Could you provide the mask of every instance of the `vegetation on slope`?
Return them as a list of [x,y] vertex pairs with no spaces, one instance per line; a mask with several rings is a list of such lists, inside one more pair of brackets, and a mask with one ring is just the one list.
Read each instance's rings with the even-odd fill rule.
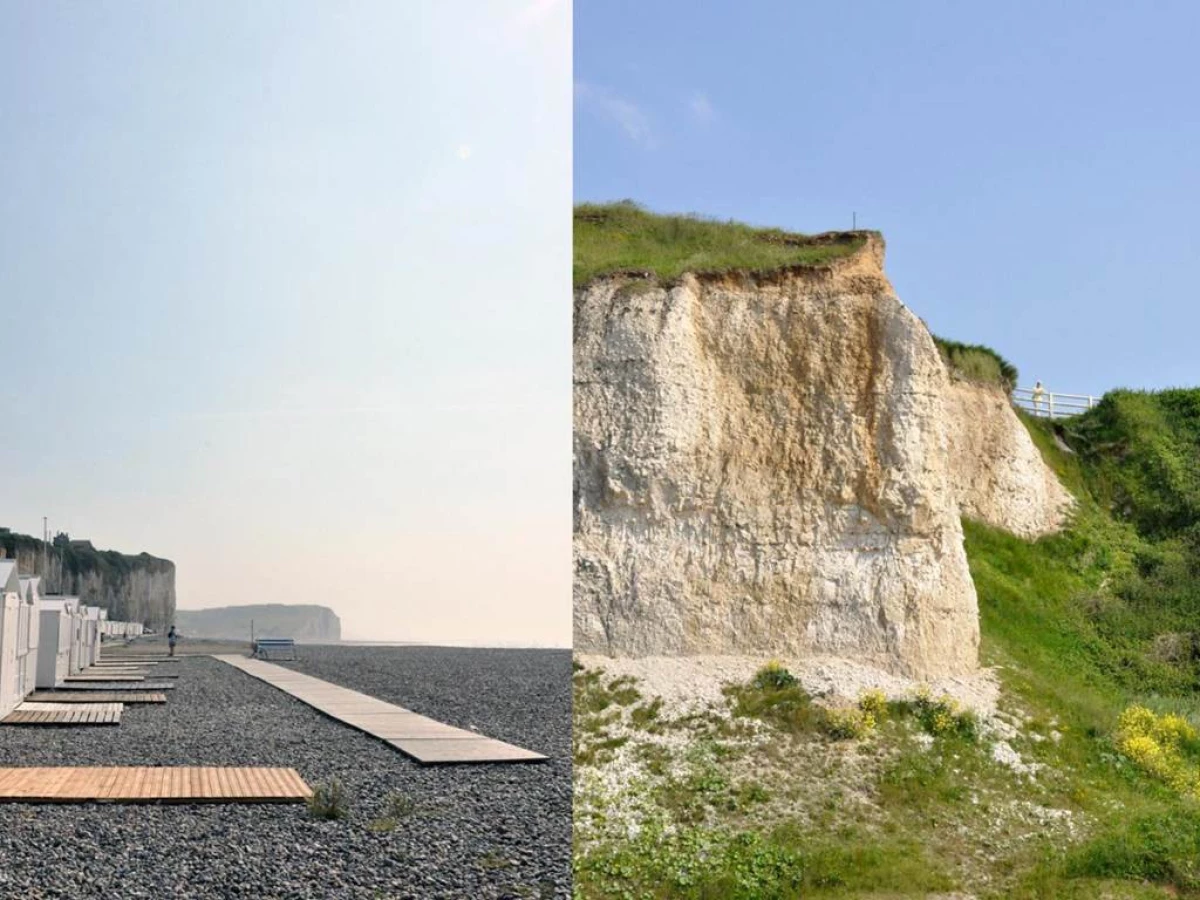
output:
[[980,383],[1001,385],[1006,391],[1011,391],[1016,387],[1018,379],[1018,371],[1015,366],[993,349],[987,346],[966,344],[933,335],[933,339],[947,367],[953,375],[964,380]]
[[[1200,391],[1112,392],[1088,414],[1060,423],[1025,420],[1045,457],[1081,502],[1070,529],[1032,544],[973,523],[966,523],[967,550],[980,601],[984,662],[1001,665],[1006,689],[1035,715],[1055,717],[1064,724],[1061,744],[1039,748],[1041,759],[1069,789],[1074,805],[1092,822],[1085,840],[1061,847],[1021,877],[1020,897],[1088,896],[1088,879],[1115,879],[1125,886],[1116,896],[1134,896],[1146,881],[1180,896],[1200,896],[1200,807],[1119,741],[1121,716],[1134,706],[1180,715],[1192,728],[1200,719],[1200,561],[1196,554],[1200,509]],[[1193,770],[1200,760],[1194,739],[1179,746],[1179,766]],[[1064,453],[1055,436],[1076,452]]]
[[662,280],[671,280],[686,272],[720,272],[734,270],[769,270],[790,266],[815,265],[852,254],[865,243],[862,234],[848,233],[810,236],[769,228],[756,228],[732,221],[723,222],[692,215],[664,215],[652,213],[628,200],[614,204],[578,204],[574,211],[574,283],[578,287],[599,276],[621,272],[651,273]]
[[[1067,421],[1024,420],[1045,458],[1080,502],[1070,527],[1032,543],[971,521],[964,523],[967,552],[979,597],[983,664],[997,667],[1003,684],[1001,713],[1019,728],[1006,742],[1023,758],[1024,771],[1000,766],[987,741],[953,732],[923,737],[910,716],[881,715],[878,726],[846,741],[804,723],[821,723],[787,684],[764,700],[751,684],[731,690],[742,711],[759,716],[756,739],[740,717],[634,723],[634,711],[651,706],[630,683],[619,685],[626,706],[604,693],[603,677],[581,672],[576,717],[577,743],[585,757],[577,768],[578,898],[689,898],[917,897],[954,888],[979,898],[1200,897],[1200,741],[1200,513],[1200,390],[1112,393],[1087,414]],[[632,815],[619,801],[606,808],[588,805],[606,755],[650,760],[629,792],[642,827],[614,839],[611,820]]]

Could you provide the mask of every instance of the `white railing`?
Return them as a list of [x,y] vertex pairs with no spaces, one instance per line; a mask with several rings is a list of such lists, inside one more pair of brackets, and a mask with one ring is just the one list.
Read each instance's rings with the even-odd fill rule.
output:
[[1095,396],[1052,392],[1044,389],[1040,392],[1027,388],[1015,388],[1012,393],[1013,402],[1019,408],[1036,416],[1051,418],[1059,418],[1081,414],[1097,405],[1101,398]]

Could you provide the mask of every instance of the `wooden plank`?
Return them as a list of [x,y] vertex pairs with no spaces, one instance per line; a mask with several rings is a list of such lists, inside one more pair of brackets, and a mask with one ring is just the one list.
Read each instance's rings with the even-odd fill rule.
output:
[[120,704],[84,704],[24,702],[5,718],[0,723],[6,725],[69,726],[112,725],[118,724],[124,707]]
[[85,691],[110,692],[126,691],[139,692],[147,691],[156,692],[176,689],[176,685],[163,682],[159,683],[151,682],[144,683],[109,683],[103,684],[81,683],[74,683],[57,690],[65,690],[74,692]]
[[[0,769],[0,801],[31,802],[300,802],[311,794],[311,790],[293,769],[270,769],[254,767],[14,767]],[[270,785],[280,779],[287,783],[287,791],[274,790]]]
[[107,767],[99,775],[97,779],[97,795],[96,799],[108,799],[112,794],[118,777],[120,773],[120,769],[113,767]]
[[31,797],[52,797],[57,796],[73,773],[71,768],[47,769],[42,768],[34,771],[24,789],[25,795]]
[[213,657],[283,691],[332,718],[380,739],[423,764],[536,762],[545,761],[546,757],[538,753],[448,725],[358,692],[261,660],[223,653]]
[[97,779],[94,774],[87,769],[80,768],[74,770],[68,777],[59,791],[59,795],[65,798],[76,799],[93,795],[95,792]]
[[214,784],[210,774],[210,769],[207,767],[200,767],[198,774],[198,778],[200,783],[200,787],[198,793],[205,796],[211,796],[214,792]]
[[265,794],[267,793],[260,788],[255,777],[248,767],[236,767],[234,770],[235,777],[240,793],[244,796],[252,796],[256,793]]
[[272,795],[276,795],[282,792],[283,784],[283,779],[282,770],[272,770],[263,773],[264,789],[270,791]]
[[257,789],[266,794],[273,796],[278,795],[279,791],[274,780],[260,771],[250,770],[250,776]]
[[156,773],[155,793],[156,799],[163,799],[169,796],[169,784],[172,771],[170,767],[160,767]]
[[125,796],[129,796],[132,792],[132,788],[136,774],[136,769],[132,767],[120,767],[113,794],[108,799],[116,799]]

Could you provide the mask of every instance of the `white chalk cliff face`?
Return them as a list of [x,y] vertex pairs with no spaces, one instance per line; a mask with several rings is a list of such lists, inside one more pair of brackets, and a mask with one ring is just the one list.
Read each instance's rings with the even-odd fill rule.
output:
[[962,515],[1011,532],[1026,539],[1033,539],[1060,530],[1075,502],[1044,461],[1026,429],[1017,417],[1007,396],[1000,388],[957,382],[950,386],[947,394],[948,434],[952,463],[951,476]]
[[976,598],[964,553],[946,434],[948,375],[926,326],[896,298],[883,272],[883,240],[873,236],[860,252],[831,264],[762,276],[692,277],[668,289],[624,278],[601,279],[577,293],[575,311],[575,649],[623,655],[714,653],[830,654],[844,656],[917,678],[963,673],[976,667],[979,634]]

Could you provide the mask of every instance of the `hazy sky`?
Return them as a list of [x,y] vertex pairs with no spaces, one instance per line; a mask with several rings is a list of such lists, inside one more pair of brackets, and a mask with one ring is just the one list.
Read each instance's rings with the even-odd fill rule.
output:
[[175,559],[180,607],[266,602],[326,603],[340,613],[345,638],[570,644],[570,397],[571,9],[568,0],[422,0],[418,2],[7,2],[0,4],[0,305],[7,349],[0,398],[9,425],[0,444],[0,525],[39,534],[42,520],[101,546]]
[[658,211],[696,212],[813,232],[850,227],[854,211],[860,226],[882,230],[888,243],[888,271],[902,299],[943,336],[993,345],[1018,365],[1026,385],[1039,378],[1056,391],[1098,393],[1115,386],[1200,385],[1200,312],[1192,270],[1200,248],[1200,109],[1195,44],[1200,28],[1200,4],[1187,0],[1146,4],[1092,0],[1058,3],[859,2],[852,5],[768,0],[742,4],[735,15],[728,4],[579,0],[575,6],[575,192],[580,200],[635,199]]

